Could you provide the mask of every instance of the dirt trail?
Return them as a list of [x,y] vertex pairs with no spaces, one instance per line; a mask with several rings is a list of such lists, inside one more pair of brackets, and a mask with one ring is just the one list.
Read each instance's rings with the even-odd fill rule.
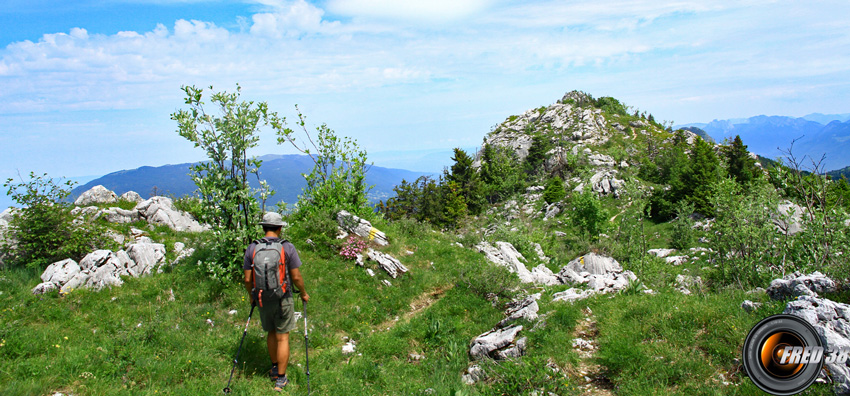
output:
[[573,349],[577,352],[580,357],[579,364],[574,368],[575,372],[573,373],[579,382],[583,384],[583,390],[582,395],[595,396],[612,396],[614,387],[610,380],[605,376],[604,368],[595,363],[595,354],[598,348],[596,340],[598,333],[595,317],[589,307],[583,310],[585,317],[579,321],[573,333]]
[[409,320],[438,301],[449,290],[455,286],[453,285],[449,285],[440,287],[424,292],[412,300],[410,304],[411,310],[406,312],[400,316],[382,323],[376,327],[376,331],[387,331],[400,322]]

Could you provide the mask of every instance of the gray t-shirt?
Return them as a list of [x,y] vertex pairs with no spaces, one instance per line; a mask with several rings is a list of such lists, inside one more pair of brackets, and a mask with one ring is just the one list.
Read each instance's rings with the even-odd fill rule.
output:
[[[283,241],[282,243],[285,256],[285,263],[287,268],[291,271],[292,269],[299,268],[302,264],[297,251],[293,244],[288,241]],[[244,271],[253,269],[253,261],[252,263],[255,248],[257,244],[256,241],[250,244],[246,250],[243,266]],[[267,238],[268,241],[280,241],[280,238]],[[286,297],[291,296],[290,290],[287,290]]]

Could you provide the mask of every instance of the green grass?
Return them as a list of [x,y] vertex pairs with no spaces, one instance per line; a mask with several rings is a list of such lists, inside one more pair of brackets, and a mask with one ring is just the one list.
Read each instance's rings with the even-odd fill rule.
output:
[[[459,239],[469,244],[481,237],[434,232],[430,227],[408,221],[388,223],[378,218],[374,225],[391,236],[391,246],[381,249],[400,259],[411,271],[395,280],[367,261],[377,275],[373,278],[352,262],[310,250],[304,241],[294,240],[305,266],[301,267],[312,298],[309,311],[311,388],[315,395],[526,395],[537,389],[562,395],[581,393],[581,378],[575,371],[582,359],[570,347],[577,323],[585,317],[581,309],[590,306],[598,322],[598,350],[594,362],[601,364],[617,395],[672,394],[760,394],[748,379],[742,377],[735,362],[745,335],[758,320],[783,310],[784,304],[730,289],[696,291],[687,297],[672,289],[673,278],[680,273],[700,275],[702,261],[675,267],[655,258],[622,262],[659,295],[626,292],[616,296],[600,296],[574,304],[551,302],[551,295],[570,286],[519,286],[515,276],[486,262],[480,253],[452,245]],[[226,382],[249,309],[241,284],[223,285],[202,275],[190,259],[164,273],[137,279],[126,279],[123,287],[96,292],[78,290],[64,297],[30,295],[40,275],[23,269],[0,272],[0,387],[4,395],[47,395],[57,391],[77,395],[190,395],[219,393]],[[517,294],[541,292],[539,321],[522,323],[522,336],[528,337],[528,355],[516,360],[479,362],[490,378],[471,386],[463,385],[460,374],[471,364],[467,349],[472,338],[491,329],[503,316],[504,304]],[[568,213],[546,222],[523,216],[513,223],[520,229],[514,233],[502,233],[526,251],[525,242],[538,241],[553,260],[548,266],[556,271],[569,260],[589,251],[618,251],[613,237],[589,244],[558,221],[566,222]],[[252,320],[232,386],[235,395],[257,395],[270,393],[265,337],[255,316]],[[301,323],[291,335],[291,387],[283,394],[306,395],[303,332]],[[205,234],[176,233],[163,227],[148,229],[154,240],[165,242],[170,250],[176,240],[200,247],[206,240]],[[646,224],[650,247],[664,246],[668,224]],[[757,299],[766,305],[751,315],[738,307],[743,299]],[[357,353],[345,356],[340,350],[346,338],[357,341]],[[807,394],[828,394],[830,388],[816,385]],[[467,234],[483,226],[483,222],[466,227]],[[566,230],[567,237],[554,237],[553,230]],[[110,225],[126,233],[132,225]],[[425,357],[419,361],[409,358],[414,353]],[[391,288],[380,283],[384,278],[392,282]]]
[[[598,357],[599,363],[607,368],[609,377],[616,385],[618,395],[726,395],[763,395],[752,382],[744,377],[735,359],[740,358],[740,348],[748,331],[759,321],[768,315],[782,313],[784,302],[768,301],[766,296],[761,297],[765,305],[751,315],[738,306],[745,299],[759,299],[741,291],[725,290],[715,294],[698,294],[687,296],[673,292],[651,295],[641,294],[620,296],[615,299],[598,299],[592,307],[598,318],[600,350]],[[832,394],[830,387],[815,385],[808,389],[807,394]]]
[[[59,391],[79,395],[194,395],[220,391],[224,386],[249,308],[241,284],[222,285],[205,277],[189,261],[162,274],[136,279],[125,279],[124,286],[97,292],[78,290],[60,298],[56,293],[35,297],[28,291],[39,282],[36,273],[20,270],[2,272],[0,283],[0,387],[5,394],[38,395]],[[321,259],[298,241],[308,290],[313,298],[309,311],[312,385],[315,394],[417,394],[431,387],[443,393],[466,388],[459,375],[466,367],[468,342],[500,320],[502,313],[484,298],[484,292],[500,283],[483,283],[490,268],[478,253],[450,245],[451,239],[437,233],[427,238],[378,222],[379,226],[396,236],[387,251],[402,260],[411,271],[384,287],[379,281],[389,277],[370,263],[377,275],[370,278],[363,269],[341,258]],[[236,394],[266,394],[271,388],[264,371],[269,367],[264,335],[255,316],[250,327],[232,388]],[[289,371],[292,381],[291,394],[305,394],[303,339],[300,327],[291,337],[293,360]],[[357,341],[358,355],[341,354],[344,336]],[[156,238],[174,239],[180,236],[155,227]],[[421,362],[407,362],[412,351],[426,356]],[[408,314],[414,301],[421,305],[414,314]],[[232,309],[238,309],[236,316],[227,314]],[[172,289],[176,300],[168,301]]]

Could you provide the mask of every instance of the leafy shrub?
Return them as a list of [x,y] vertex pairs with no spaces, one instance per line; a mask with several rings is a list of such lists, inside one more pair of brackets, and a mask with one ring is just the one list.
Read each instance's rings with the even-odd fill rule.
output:
[[550,204],[554,203],[559,202],[564,199],[566,193],[563,181],[558,175],[554,177],[550,178],[545,187],[543,193],[543,198],[546,202]]
[[306,248],[314,251],[324,258],[329,258],[335,255],[339,250],[340,241],[335,238],[338,226],[335,213],[327,211],[322,212],[314,211],[302,212],[294,223],[287,231],[286,238],[295,243],[300,250],[303,245]]
[[586,190],[579,194],[575,194],[572,198],[572,203],[574,210],[571,216],[571,223],[582,231],[587,236],[592,240],[596,240],[603,229],[607,219],[605,211],[595,194],[592,191]]
[[106,236],[106,228],[102,223],[82,216],[78,218],[71,213],[72,205],[64,201],[69,195],[74,183],[68,180],[64,185],[56,184],[47,174],[39,175],[30,172],[30,180],[16,183],[10,177],[4,184],[13,200],[22,206],[13,216],[6,234],[3,249],[11,254],[4,265],[15,267],[20,266],[41,270],[51,263],[68,258],[78,261],[94,249],[114,248],[115,242]]
[[314,163],[311,173],[304,176],[307,183],[299,200],[296,211],[296,217],[302,220],[306,217],[325,212],[337,213],[341,210],[345,210],[362,218],[369,219],[373,218],[373,209],[368,206],[367,193],[371,186],[365,185],[365,179],[367,154],[365,150],[361,150],[356,141],[347,137],[338,138],[334,131],[325,124],[316,127],[315,141],[306,129],[306,117],[298,111],[298,124],[307,137],[306,141],[311,142],[312,148],[296,143],[295,132],[288,128],[276,128],[279,144],[289,143],[296,149],[310,156]]
[[693,214],[693,205],[682,201],[678,206],[676,213],[677,213],[677,217],[673,224],[673,230],[671,236],[671,246],[676,249],[683,250],[691,247],[695,239],[695,236],[693,228],[694,222],[690,216]]
[[512,298],[515,290],[519,285],[519,281],[518,277],[506,268],[487,262],[481,265],[473,267],[464,267],[458,277],[458,283],[465,286],[472,292],[481,297],[488,298],[491,294],[502,298]]

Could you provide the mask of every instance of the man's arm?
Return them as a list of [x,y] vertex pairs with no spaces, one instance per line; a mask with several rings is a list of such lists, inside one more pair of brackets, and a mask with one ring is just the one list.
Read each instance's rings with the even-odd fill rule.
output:
[[249,269],[250,270],[244,270],[244,283],[245,287],[249,294],[249,297],[252,301],[252,305],[253,303],[253,296],[252,292],[253,288],[253,270]]
[[306,291],[302,276],[299,268],[295,268],[290,270],[290,276],[291,280],[296,287],[301,291],[301,298],[304,302],[308,302],[309,296]]

